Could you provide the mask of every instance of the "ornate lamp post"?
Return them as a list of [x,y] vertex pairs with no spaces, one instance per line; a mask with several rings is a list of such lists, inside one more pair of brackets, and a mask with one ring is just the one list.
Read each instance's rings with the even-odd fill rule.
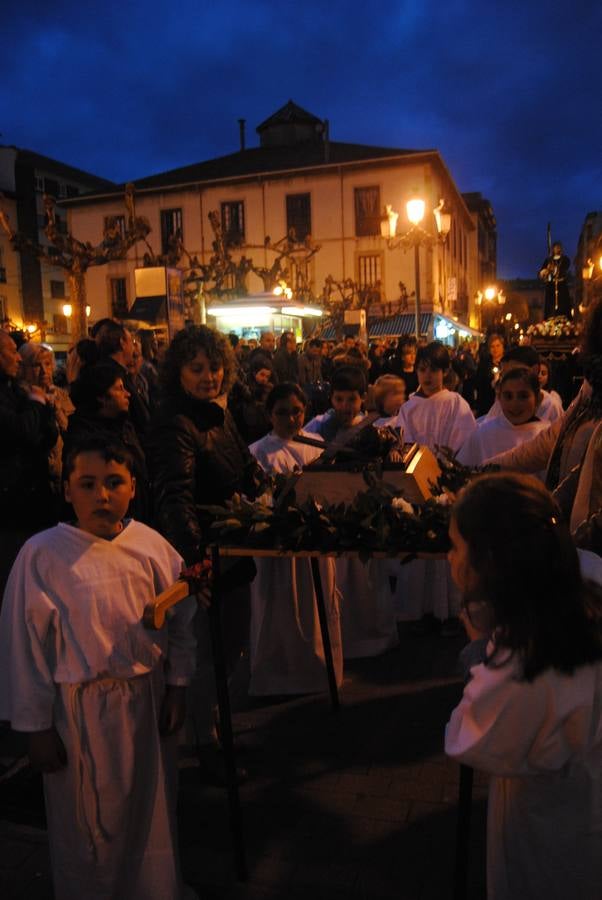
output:
[[386,205],[386,216],[381,223],[381,235],[386,238],[389,249],[393,249],[400,246],[405,250],[410,247],[414,247],[415,291],[415,330],[416,340],[420,341],[421,331],[420,260],[420,249],[421,245],[430,246],[437,241],[444,242],[451,228],[451,214],[443,212],[444,201],[440,200],[439,205],[433,211],[437,234],[436,238],[420,224],[424,221],[426,206],[425,201],[418,197],[413,197],[406,204],[406,213],[411,226],[408,231],[396,238],[397,223],[399,216],[390,205]]
[[[496,286],[491,285],[486,287],[483,291],[478,290],[476,297],[476,302],[479,312],[479,330],[482,331],[483,323],[483,304],[492,304],[497,308],[505,304],[506,298],[503,291],[498,289]],[[496,316],[494,312],[494,323]]]

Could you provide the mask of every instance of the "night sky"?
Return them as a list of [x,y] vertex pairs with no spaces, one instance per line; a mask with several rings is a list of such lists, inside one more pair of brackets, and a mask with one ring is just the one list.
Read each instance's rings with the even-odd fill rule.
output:
[[498,221],[498,276],[533,278],[546,252],[546,222],[572,258],[586,212],[602,208],[602,117],[600,113],[600,38],[602,34],[602,5],[599,0],[480,2],[473,0],[371,0],[306,0],[302,2],[181,0],[177,2],[127,0],[117,3],[17,0],[3,8],[0,62],[0,142],[27,148],[120,182],[238,150],[238,117],[247,118],[247,147],[258,144],[255,127],[290,99],[321,118],[329,118],[331,139],[412,149],[438,148],[461,191],[480,191],[491,201]]

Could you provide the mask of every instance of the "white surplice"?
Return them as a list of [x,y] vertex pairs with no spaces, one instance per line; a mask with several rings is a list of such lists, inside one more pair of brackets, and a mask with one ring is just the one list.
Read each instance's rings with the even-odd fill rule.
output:
[[190,598],[175,606],[164,630],[147,630],[141,622],[145,605],[178,578],[183,562],[178,554],[159,534],[141,523],[130,521],[111,542],[64,523],[33,536],[21,550],[8,581],[0,619],[0,718],[9,719],[14,729],[28,732],[56,728],[67,750],[67,766],[44,777],[53,875],[57,900],[111,900],[121,896],[133,900],[177,900],[181,897],[175,828],[175,764],[173,740],[160,739],[157,724],[164,683],[186,685],[194,670],[194,641],[191,624],[197,604]]
[[[550,422],[537,419],[520,425],[514,425],[503,415],[481,421],[465,443],[458,454],[458,459],[462,464],[470,466],[481,466],[490,458],[496,454],[512,449],[532,439],[541,431],[549,428]],[[543,478],[543,471],[539,476]]]
[[[476,430],[476,423],[470,407],[460,394],[443,389],[429,398],[421,397],[415,392],[401,408],[396,425],[403,429],[404,442],[416,442],[433,450],[438,446],[445,446],[457,453],[464,444]],[[446,560],[428,560],[418,559],[403,565],[395,563],[389,570],[398,579],[393,599],[399,620],[416,620],[428,613],[441,620],[456,616],[459,610],[459,594],[452,581],[449,566]]]
[[[562,417],[564,413],[562,402],[559,396],[555,391],[549,392],[542,389],[541,393],[542,398],[535,414],[539,420],[551,423]],[[497,398],[490,409],[479,421],[484,422],[496,417],[504,416],[499,401]]]
[[430,397],[423,397],[416,393],[412,394],[406,403],[402,405],[396,420],[396,427],[403,428],[404,442],[416,442],[434,449],[436,445],[448,447],[457,452],[476,428],[475,418],[468,404],[460,394],[443,389]]
[[[249,689],[250,695],[290,694],[320,692],[328,689],[323,646],[310,560],[306,558],[256,558],[257,574],[251,586],[250,663],[251,675]],[[283,473],[309,464],[322,453],[320,449],[281,438],[272,432],[250,446],[250,451],[266,471]],[[343,668],[340,611],[340,594],[336,585],[334,559],[325,558],[319,561],[320,573],[336,678],[339,686],[343,679]],[[302,431],[301,435],[320,439],[318,434],[309,435]]]
[[471,669],[472,677],[446,728],[445,751],[459,761],[491,774],[488,811],[487,864],[488,900],[568,900],[600,900],[602,887],[602,664],[580,667],[570,677],[548,669],[530,683],[517,680],[518,666],[512,661],[495,668],[480,664]]

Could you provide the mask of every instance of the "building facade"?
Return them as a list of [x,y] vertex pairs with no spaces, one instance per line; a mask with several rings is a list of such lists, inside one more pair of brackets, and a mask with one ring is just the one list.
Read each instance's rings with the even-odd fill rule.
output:
[[[275,244],[293,230],[296,240],[321,247],[308,264],[307,278],[312,297],[318,301],[329,276],[340,282],[350,279],[369,297],[373,311],[382,307],[382,315],[405,307],[412,312],[415,286],[414,252],[391,247],[380,231],[387,204],[400,213],[398,233],[410,229],[404,213],[406,201],[416,194],[425,200],[427,212],[422,226],[434,240],[420,249],[420,294],[424,311],[441,311],[468,323],[475,318],[471,302],[481,284],[482,251],[495,272],[495,243],[480,250],[477,222],[437,150],[409,150],[330,141],[327,123],[290,102],[258,127],[260,147],[242,147],[233,154],[136,180],[136,214],[147,218],[153,228],[148,240],[155,254],[164,253],[175,234],[179,235],[186,250],[205,264],[212,257],[215,236],[209,222],[209,213],[215,212],[234,255],[250,257],[256,266],[270,268],[275,256],[266,245],[266,236]],[[108,315],[126,316],[135,298],[135,268],[142,265],[145,248],[138,244],[126,260],[87,272],[87,290],[93,318]],[[63,200],[71,230],[80,240],[98,243],[106,217],[124,215],[122,187]],[[445,243],[437,242],[433,211],[442,199],[451,217],[451,229]],[[265,290],[262,281],[250,271],[245,286],[250,294]]]
[[586,216],[580,233],[575,260],[575,307],[582,312],[594,301],[602,297],[602,211],[591,211]]
[[[48,340],[59,349],[69,341],[69,323],[62,307],[69,301],[68,280],[62,269],[51,266],[32,254],[18,253],[14,251],[4,230],[0,228],[0,319],[8,328],[27,329],[39,339]],[[36,243],[47,245],[44,229],[46,223],[43,195],[48,194],[58,201],[96,190],[114,188],[114,183],[31,151],[11,146],[0,146],[0,192],[3,196],[2,207],[13,229]],[[59,230],[67,232],[67,218],[65,210],[58,210],[56,219]]]

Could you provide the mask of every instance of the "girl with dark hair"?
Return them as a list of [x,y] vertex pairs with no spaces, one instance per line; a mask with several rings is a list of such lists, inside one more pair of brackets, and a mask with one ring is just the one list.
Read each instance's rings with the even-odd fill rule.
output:
[[582,580],[578,556],[556,502],[536,479],[516,474],[500,473],[479,478],[463,491],[454,506],[450,530],[451,549],[448,556],[454,580],[461,592],[467,629],[472,638],[490,634],[484,662],[474,666],[463,696],[446,729],[446,752],[457,760],[490,773],[487,862],[488,897],[497,900],[567,899],[598,900],[602,881],[601,823],[602,819],[602,609],[600,588]]
[[151,518],[148,473],[145,454],[129,416],[130,396],[124,385],[119,368],[110,361],[84,367],[81,371],[79,377],[71,386],[71,398],[76,410],[69,418],[67,431],[64,437],[63,460],[67,455],[72,445],[96,437],[123,444],[130,452],[134,460],[134,474],[136,481],[136,492],[128,513],[136,520],[148,523]]
[[[236,376],[236,364],[232,347],[226,336],[206,326],[190,326],[177,333],[166,352],[160,374],[162,396],[157,415],[152,425],[150,439],[156,526],[190,565],[201,561],[212,538],[210,518],[203,512],[202,505],[223,504],[237,492],[253,498],[261,481],[261,471],[240,434],[227,407],[227,396]],[[198,609],[196,625],[199,652],[196,677],[191,686],[191,709],[193,737],[198,747],[204,778],[215,783],[224,783],[225,774],[218,750],[214,716],[214,680],[207,615],[205,609]],[[234,668],[248,639],[249,583],[254,574],[254,566],[245,560],[235,563],[227,575],[229,582],[236,584],[223,599],[224,633],[230,668]]]
[[[294,694],[324,691],[327,681],[324,654],[310,563],[309,559],[256,559],[257,575],[251,589],[250,661],[251,675],[249,690],[251,695]],[[322,450],[293,441],[298,434],[316,438],[302,430],[307,401],[304,392],[295,383],[285,382],[277,385],[268,396],[266,405],[272,424],[272,432],[250,446],[250,450],[266,472],[282,473],[302,468],[320,456]],[[336,585],[334,558],[320,560],[320,566],[337,682],[342,683],[343,669],[339,595]]]

